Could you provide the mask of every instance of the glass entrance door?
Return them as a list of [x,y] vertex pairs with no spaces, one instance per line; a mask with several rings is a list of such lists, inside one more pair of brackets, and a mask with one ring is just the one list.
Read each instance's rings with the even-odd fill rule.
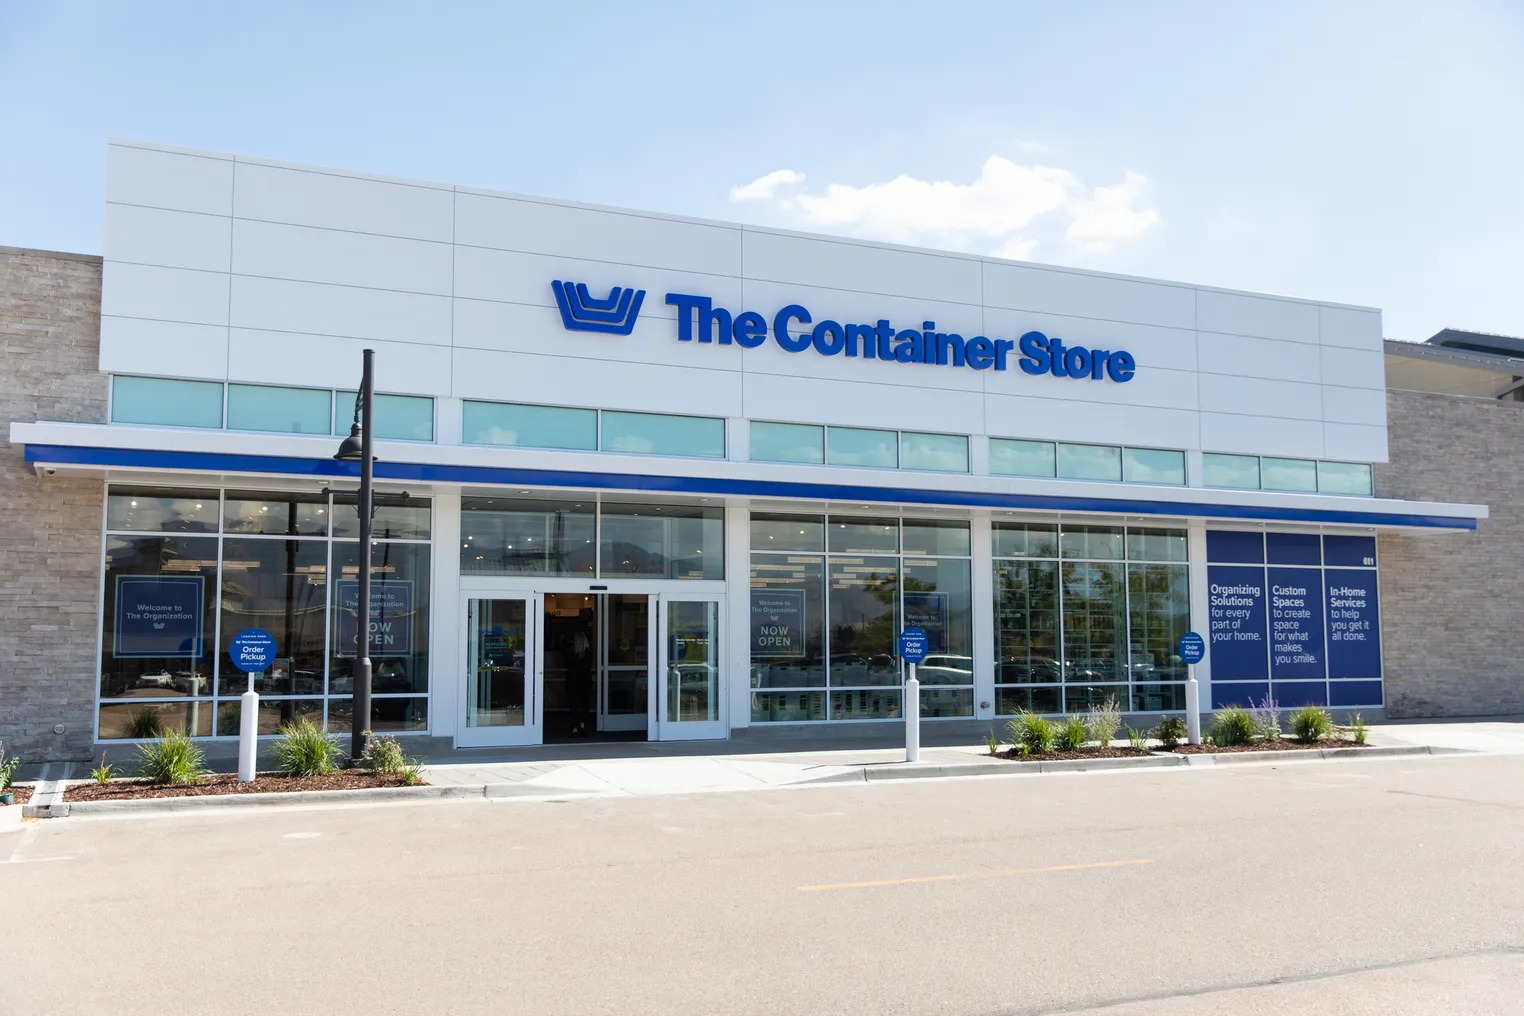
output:
[[598,730],[605,732],[648,731],[649,688],[651,664],[650,631],[651,597],[647,594],[602,594],[603,608],[600,613],[600,665]]
[[656,692],[652,707],[650,737],[654,740],[725,738],[721,643],[723,615],[723,597],[711,594],[661,594],[658,598],[659,629]]
[[527,595],[468,599],[466,606],[467,681],[464,723],[456,742],[462,747],[531,744],[541,743],[543,718],[542,693],[543,674],[537,636],[538,598]]

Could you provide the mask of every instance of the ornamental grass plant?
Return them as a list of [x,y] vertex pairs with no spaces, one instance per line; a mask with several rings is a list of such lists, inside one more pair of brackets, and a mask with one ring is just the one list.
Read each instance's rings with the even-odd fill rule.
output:
[[1082,748],[1087,738],[1086,722],[1080,716],[1071,714],[1063,721],[1057,725],[1055,741],[1055,747],[1061,751],[1075,751]]
[[1260,731],[1252,714],[1247,710],[1238,706],[1231,706],[1220,710],[1214,715],[1206,739],[1219,747],[1229,747],[1247,745],[1253,742]]
[[1024,710],[1007,724],[1007,735],[1020,755],[1044,754],[1052,750],[1057,736],[1056,725],[1047,717]]
[[139,773],[145,780],[161,784],[192,783],[207,773],[204,750],[187,735],[178,731],[170,731],[158,739],[139,745]]
[[1299,741],[1306,744],[1312,744],[1332,738],[1336,728],[1331,715],[1324,709],[1309,705],[1296,710],[1290,715],[1289,724],[1292,735]]
[[308,777],[330,773],[338,769],[344,757],[336,738],[330,735],[319,725],[304,717],[296,721],[282,725],[279,737],[272,746],[271,753],[275,771],[283,777]]

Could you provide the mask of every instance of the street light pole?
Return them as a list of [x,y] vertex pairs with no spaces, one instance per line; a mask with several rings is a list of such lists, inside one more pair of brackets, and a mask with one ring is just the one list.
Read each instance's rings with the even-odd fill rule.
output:
[[357,396],[356,415],[349,437],[344,440],[334,458],[340,460],[360,458],[360,482],[357,507],[359,519],[359,550],[355,661],[352,676],[353,708],[351,758],[358,761],[364,753],[371,723],[372,662],[370,657],[371,577],[373,505],[373,366],[374,352],[367,348],[363,352],[362,382]]

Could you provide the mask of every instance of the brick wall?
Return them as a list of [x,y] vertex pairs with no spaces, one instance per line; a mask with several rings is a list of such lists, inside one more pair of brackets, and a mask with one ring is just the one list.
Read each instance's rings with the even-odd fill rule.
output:
[[1473,533],[1457,534],[1382,535],[1379,539],[1383,651],[1388,717],[1476,716],[1524,713],[1524,654],[1520,650],[1520,635],[1524,630],[1524,595],[1520,595],[1524,548],[1524,472],[1520,468],[1524,437],[1524,403],[1408,391],[1388,391],[1390,463],[1374,469],[1378,497],[1487,504],[1491,515]]
[[103,483],[97,480],[38,477],[23,460],[21,447],[9,443],[9,423],[42,421],[105,422],[107,384],[97,369],[100,325],[101,259],[94,257],[0,247],[0,740],[32,761],[88,757],[92,738]]

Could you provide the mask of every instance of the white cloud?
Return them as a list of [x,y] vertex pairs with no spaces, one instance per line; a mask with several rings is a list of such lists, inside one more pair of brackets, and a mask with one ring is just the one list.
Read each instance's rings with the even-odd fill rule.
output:
[[[1072,247],[1081,252],[1110,250],[1117,242],[1134,239],[1161,220],[1153,208],[1136,208],[1147,180],[1129,171],[1119,184],[1088,189],[1073,172],[1052,166],[1019,164],[996,154],[985,161],[977,178],[968,183],[922,180],[903,174],[885,182],[865,185],[829,184],[821,192],[779,191],[804,181],[803,175],[787,169],[777,170],[730,191],[732,202],[765,201],[790,225],[895,242],[935,246],[1022,260],[1030,258],[1041,236],[1065,236]],[[1069,219],[1067,233],[1062,233],[1064,217]]]
[[780,186],[788,186],[802,182],[805,176],[790,169],[779,169],[766,174],[746,184],[732,187],[729,195],[732,202],[766,200],[772,199]]
[[1096,187],[1090,199],[1073,202],[1071,209],[1073,220],[1067,230],[1067,239],[1082,250],[1095,252],[1111,250],[1117,242],[1134,239],[1159,222],[1161,218],[1153,208],[1138,209],[1133,206],[1141,197],[1147,181],[1144,176],[1128,171],[1120,184]]

